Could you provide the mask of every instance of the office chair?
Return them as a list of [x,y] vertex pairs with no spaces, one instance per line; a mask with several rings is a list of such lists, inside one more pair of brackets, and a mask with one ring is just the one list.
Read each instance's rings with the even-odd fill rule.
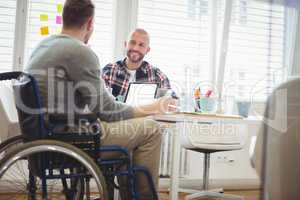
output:
[[300,200],[300,161],[299,157],[300,153],[300,78],[295,78],[277,87],[268,98],[262,126],[257,137],[252,163],[261,179],[262,185],[262,191],[261,200]]
[[[234,122],[229,126],[234,126],[235,133],[228,137],[227,138],[226,133],[217,132],[219,133],[208,132],[201,134],[201,130],[209,130],[209,126],[214,126],[216,122],[216,124],[220,126],[227,123],[227,122],[221,119],[217,119],[215,122],[208,120],[208,122],[203,124],[204,125],[201,129],[202,124],[192,124],[190,129],[186,127],[182,130],[190,130],[181,136],[182,144],[184,148],[204,154],[203,167],[203,186],[201,191],[185,196],[185,200],[211,197],[214,198],[230,199],[235,200],[241,200],[245,199],[241,196],[227,194],[223,194],[223,188],[215,189],[209,189],[209,184],[210,155],[215,152],[228,151],[239,150],[243,148],[245,142],[247,130],[244,124],[238,124]],[[199,130],[195,133],[195,126],[199,126]],[[189,126],[189,123],[184,123],[183,126]],[[243,119],[239,119],[241,123]],[[206,127],[206,129],[203,128]]]

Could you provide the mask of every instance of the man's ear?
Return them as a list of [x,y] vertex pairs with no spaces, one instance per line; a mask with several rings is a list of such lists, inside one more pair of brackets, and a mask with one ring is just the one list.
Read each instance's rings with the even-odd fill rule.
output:
[[87,22],[87,30],[90,31],[93,29],[93,17],[90,17]]
[[150,46],[149,48],[148,46],[147,53],[149,53],[151,49],[150,50]]

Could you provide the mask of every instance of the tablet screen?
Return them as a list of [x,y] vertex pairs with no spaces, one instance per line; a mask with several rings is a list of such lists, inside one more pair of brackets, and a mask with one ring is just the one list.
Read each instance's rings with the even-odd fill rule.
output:
[[138,106],[149,104],[154,102],[156,93],[157,92],[158,84],[156,83],[130,83],[125,99],[125,103],[135,107]]

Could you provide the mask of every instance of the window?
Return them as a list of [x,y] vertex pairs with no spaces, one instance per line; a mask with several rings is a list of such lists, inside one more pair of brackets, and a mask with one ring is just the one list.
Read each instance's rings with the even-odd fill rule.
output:
[[57,15],[61,17],[61,6],[64,0],[57,0],[53,1],[49,0],[30,0],[28,8],[28,21],[26,38],[25,57],[25,66],[33,50],[41,40],[49,36],[50,35],[59,33],[61,29],[61,25],[56,19]]
[[257,101],[261,101],[265,100],[267,96],[277,85],[285,80],[287,75],[287,67],[285,64],[285,50],[284,48],[287,35],[285,30],[286,24],[285,13],[286,11],[284,6],[261,2],[240,0],[233,3],[232,16],[229,35],[227,56],[225,70],[226,70],[224,86],[229,88],[223,92],[229,95],[235,95],[235,98],[242,98]]
[[204,0],[188,0],[188,6],[187,11],[190,19],[191,18],[195,19],[197,18],[201,18],[201,15],[207,15],[208,13],[208,1]]
[[[147,59],[155,65],[161,68],[170,78],[173,86],[178,86],[182,92],[204,81],[213,81],[208,77],[213,77],[217,75],[209,73],[218,73],[215,65],[215,70],[211,70],[210,59],[215,59],[218,64],[219,50],[215,51],[215,57],[211,57],[209,49],[219,47],[221,42],[222,24],[224,20],[225,0],[214,0],[215,6],[213,6],[213,1],[203,0],[179,0],[175,2],[170,0],[139,0],[138,26],[146,29],[150,34],[150,40],[151,51],[148,55]],[[286,19],[286,8],[281,5],[275,5],[268,2],[260,2],[253,0],[233,0],[232,11],[232,15],[230,23],[227,54],[225,64],[225,74],[223,95],[228,96],[232,95],[237,98],[248,98],[253,97],[253,101],[261,101],[265,99],[270,91],[280,83],[286,79],[288,65],[285,65],[285,58],[286,54],[284,46],[287,38],[286,22],[291,19]],[[213,21],[211,17],[212,13],[216,13],[218,18]],[[213,47],[212,41],[210,37],[214,37],[217,45]],[[214,29],[216,33],[209,32]],[[210,28],[215,25],[215,29]]]
[[4,1],[0,1],[0,72],[9,71],[13,70],[13,65],[12,67],[13,59],[13,55],[15,27],[16,7],[16,0],[8,0]]
[[111,62],[112,58],[113,51],[112,46],[113,32],[113,1],[111,0],[94,0],[95,5],[96,7],[96,11],[94,32],[89,42],[91,46],[91,48],[95,51],[99,58],[101,66],[102,67],[108,63]]
[[172,86],[176,90],[183,93],[201,81],[205,80],[209,80],[210,75],[209,62],[209,51],[210,23],[209,18],[211,14],[210,4],[208,0],[180,0],[176,1],[168,0],[139,0],[138,27],[141,27],[148,31],[150,35],[150,44],[151,50],[148,55],[147,59],[156,66],[160,68],[170,78]]
[[[179,95],[192,93],[192,89],[201,82],[210,82],[217,74],[218,58],[220,51],[216,49],[221,43],[222,24],[224,20],[224,7],[226,0],[139,0],[137,21],[138,27],[144,28],[149,32],[151,39],[151,50],[146,59],[162,70],[170,79],[173,86]],[[244,0],[233,0],[232,15],[230,23],[227,54],[225,64],[224,95],[245,98],[253,97],[255,101],[263,101],[271,90],[286,79],[288,66],[287,62],[289,43],[294,41],[290,37],[289,23],[291,19],[287,12],[288,8],[281,5],[270,4],[266,1]],[[27,22],[25,45],[25,65],[34,47],[43,39],[48,36],[60,32],[61,28],[61,11],[64,0],[28,0]],[[113,1],[109,0],[94,0],[96,7],[95,30],[89,43],[99,57],[102,66],[112,61],[113,53]],[[1,71],[12,70],[16,16],[16,4],[24,1],[8,0],[0,3],[0,57]],[[24,50],[23,45],[18,43],[18,49]],[[127,27],[123,25],[118,29]]]
[[[25,62],[26,63],[31,53],[34,48],[41,40],[50,35],[60,33],[62,25],[61,18],[62,13],[61,13],[64,0],[30,0],[29,2],[27,34],[26,33]],[[91,38],[89,42],[91,47],[96,53],[98,55],[99,59],[102,64],[106,63],[110,61],[112,57],[112,12],[113,8],[112,1],[108,0],[93,0],[96,7],[94,33]]]

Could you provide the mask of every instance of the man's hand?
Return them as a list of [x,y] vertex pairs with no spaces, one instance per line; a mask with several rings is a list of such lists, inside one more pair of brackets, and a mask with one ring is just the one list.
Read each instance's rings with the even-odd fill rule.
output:
[[178,106],[177,108],[178,102],[178,100],[171,97],[164,96],[164,97],[159,98],[156,103],[157,103],[156,108],[157,112],[161,114],[168,112],[173,112],[178,111]]
[[148,105],[136,107],[134,112],[134,116],[137,117],[142,117],[155,114],[163,114],[167,112],[171,112],[178,111],[177,104],[178,106],[178,100],[171,97],[167,97],[165,96],[158,99],[153,103]]

